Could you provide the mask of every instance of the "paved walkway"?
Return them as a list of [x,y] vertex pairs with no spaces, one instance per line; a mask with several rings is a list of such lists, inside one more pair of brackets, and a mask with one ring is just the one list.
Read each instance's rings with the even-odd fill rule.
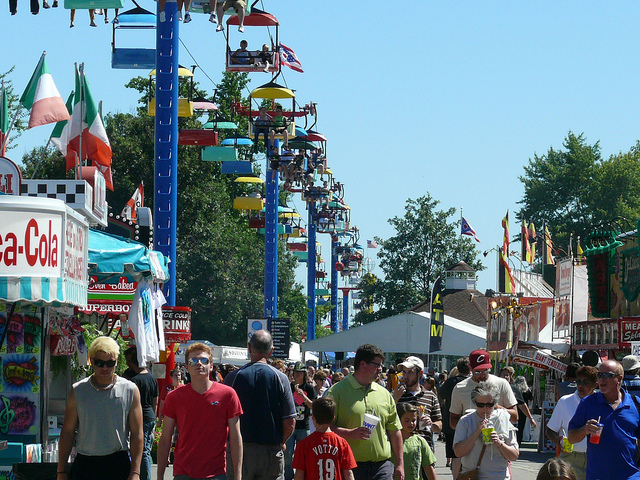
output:
[[[537,453],[535,444],[531,443],[524,443],[520,453],[519,459],[512,464],[512,475],[515,480],[535,480],[538,472],[541,467],[552,454]],[[451,470],[446,467],[445,447],[443,442],[436,442],[436,456],[437,460],[436,467],[436,472],[439,480],[452,480]],[[165,480],[173,480],[172,467],[170,464],[165,473]],[[156,480],[157,476],[156,465],[152,465],[152,480]]]
[[[547,453],[538,453],[536,449],[536,445],[532,443],[523,443],[518,460],[512,463],[512,475],[515,480],[535,480],[538,472],[541,467],[552,455]],[[437,457],[436,470],[438,480],[452,480],[451,470],[445,466],[446,462],[444,442],[436,442],[436,459]]]

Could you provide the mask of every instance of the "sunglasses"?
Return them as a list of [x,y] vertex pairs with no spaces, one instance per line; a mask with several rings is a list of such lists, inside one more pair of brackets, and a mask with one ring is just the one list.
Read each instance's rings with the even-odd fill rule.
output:
[[597,374],[597,378],[600,379],[609,379],[620,376],[620,375],[617,374],[612,372],[598,372]]
[[588,386],[593,384],[593,382],[589,380],[585,379],[583,380],[576,380],[576,385],[579,385]]
[[488,374],[490,372],[489,368],[488,370],[474,371],[473,374],[475,376],[480,376],[484,374]]
[[196,366],[199,362],[203,365],[207,365],[210,363],[210,359],[206,357],[191,357],[188,362],[190,366]]
[[484,408],[486,407],[493,408],[495,404],[495,402],[490,402],[484,403],[476,402],[476,406],[479,408]]
[[111,368],[115,366],[116,364],[116,360],[107,360],[107,361],[95,358],[92,358],[92,364],[96,367],[101,368],[107,366],[105,367]]

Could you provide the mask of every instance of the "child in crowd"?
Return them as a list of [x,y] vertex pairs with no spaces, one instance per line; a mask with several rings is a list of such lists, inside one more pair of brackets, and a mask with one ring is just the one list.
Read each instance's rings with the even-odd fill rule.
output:
[[540,470],[537,476],[537,480],[577,480],[577,477],[572,468],[569,464],[558,458],[551,458],[545,463]]
[[397,404],[397,412],[402,425],[402,432],[405,475],[405,480],[421,480],[420,470],[421,466],[429,480],[437,480],[437,475],[434,466],[436,458],[425,439],[421,436],[413,433],[417,426],[418,418],[418,411],[415,406],[406,402]]
[[336,406],[334,400],[329,397],[322,397],[313,401],[312,406],[312,419],[316,429],[312,434],[298,442],[295,451],[292,464],[292,468],[296,470],[294,480],[354,480],[352,469],[357,465],[350,447],[346,440],[331,431],[330,424],[334,421]]

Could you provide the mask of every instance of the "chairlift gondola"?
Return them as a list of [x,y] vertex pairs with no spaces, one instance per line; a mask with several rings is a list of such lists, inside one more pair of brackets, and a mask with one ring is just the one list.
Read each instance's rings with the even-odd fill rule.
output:
[[111,66],[115,69],[151,69],[155,68],[156,56],[156,48],[147,48],[117,47],[116,42],[117,32],[129,30],[155,30],[156,26],[156,16],[151,12],[138,6],[135,8],[118,14],[113,20],[112,47],[112,57]]
[[[246,14],[243,23],[245,27],[275,27],[275,43],[270,40],[263,44],[268,46],[268,50],[248,50],[238,54],[236,48],[232,49],[231,44],[230,26],[239,26],[239,19],[237,15],[233,15],[227,20],[226,35],[226,72],[241,72],[264,71],[272,73],[280,71],[279,44],[279,23],[274,15],[255,9],[249,13]],[[265,69],[265,61],[268,61],[269,65]]]
[[[178,98],[178,117],[189,117],[193,116],[194,112],[192,97],[193,87],[193,72],[185,67],[179,66],[178,73],[178,77],[191,79],[191,86],[189,96],[188,98]],[[151,97],[152,93],[150,93],[150,98],[148,108],[148,114],[151,116],[155,116],[156,105],[155,98]],[[156,69],[153,69],[149,74],[149,78],[156,76]],[[150,82],[150,92],[153,92],[153,82]]]

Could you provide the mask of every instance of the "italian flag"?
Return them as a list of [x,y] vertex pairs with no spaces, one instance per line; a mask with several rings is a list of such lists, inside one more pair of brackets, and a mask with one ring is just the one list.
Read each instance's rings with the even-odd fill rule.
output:
[[113,191],[112,173],[111,175],[112,152],[103,122],[91,93],[81,64],[80,71],[76,70],[75,93],[71,107],[71,96],[67,102],[71,116],[68,122],[57,124],[52,135],[52,141],[66,158],[66,165],[67,171],[74,168],[78,163],[78,156],[80,165],[86,159],[91,160],[96,167],[101,171],[105,178],[107,188]]
[[47,65],[45,57],[46,52],[43,53],[37,66],[27,86],[20,99],[20,104],[30,111],[30,116],[28,125],[28,129],[38,126],[69,119],[69,114],[57,89]]

